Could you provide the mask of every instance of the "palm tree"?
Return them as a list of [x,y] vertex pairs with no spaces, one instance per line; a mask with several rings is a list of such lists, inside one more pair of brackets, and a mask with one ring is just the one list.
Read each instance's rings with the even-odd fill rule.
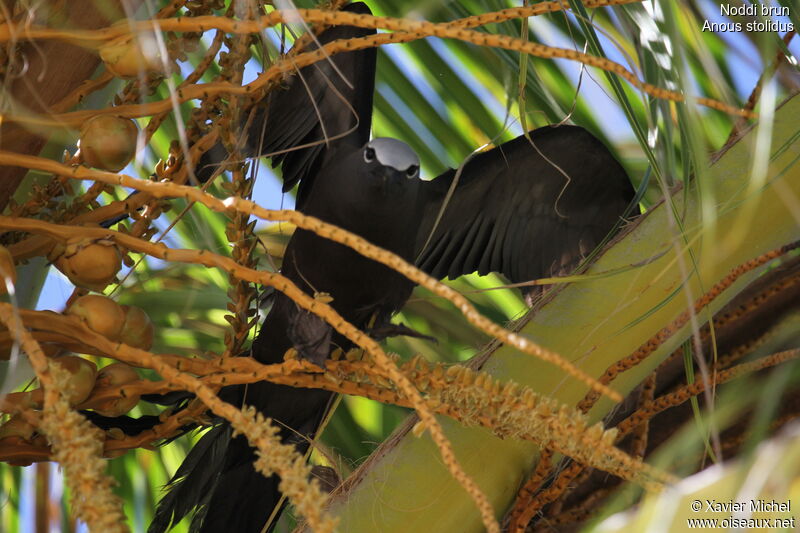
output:
[[[790,423],[797,413],[797,253],[791,245],[800,239],[800,172],[798,164],[797,44],[788,28],[800,22],[789,0],[781,0],[773,32],[759,31],[759,17],[722,15],[715,2],[578,2],[532,4],[543,13],[526,19],[507,13],[454,38],[425,37],[457,26],[422,27],[408,42],[380,46],[373,135],[401,137],[421,156],[423,176],[433,177],[487,143],[499,144],[532,127],[565,121],[585,126],[613,149],[641,194],[642,216],[609,243],[581,276],[558,281],[531,310],[498,276],[469,276],[447,283],[470,300],[479,314],[520,334],[605,383],[626,399],[595,398],[587,385],[558,366],[497,341],[440,293],[419,286],[399,318],[439,342],[396,338],[385,344],[429,401],[446,436],[459,464],[484,496],[463,489],[424,426],[409,411],[410,400],[390,384],[370,380],[368,365],[330,418],[310,457],[317,470],[344,482],[325,511],[340,519],[340,531],[481,531],[488,523],[474,502],[486,498],[497,520],[511,530],[580,530],[643,499],[642,512],[624,527],[643,531],[649,519],[680,529],[687,518],[723,517],[691,510],[691,499],[737,500],[744,473],[760,468],[771,482],[751,498],[789,499],[784,483],[798,474],[791,450],[775,433],[797,431]],[[11,2],[0,27],[6,70],[0,161],[0,198],[5,204],[2,240],[17,264],[15,307],[59,311],[84,293],[47,265],[56,225],[66,229],[60,240],[100,238],[75,221],[126,197],[126,189],[66,178],[57,162],[76,163],[74,143],[83,120],[114,103],[136,120],[148,143],[122,174],[174,178],[187,149],[211,130],[225,136],[247,108],[249,95],[223,86],[191,93],[193,83],[252,83],[306,28],[296,21],[248,33],[198,22],[199,15],[244,20],[274,9],[257,2],[124,2],[125,11],[112,15],[83,0],[69,6],[87,13],[64,21],[58,3]],[[236,274],[207,266],[200,255],[156,257],[127,249],[131,261],[104,291],[121,304],[143,308],[156,328],[152,353],[210,357],[238,352],[254,334],[265,289]],[[217,211],[182,198],[149,202],[155,236],[145,223],[128,223],[132,236],[160,239],[169,247],[231,256],[241,266],[272,272],[279,264],[292,224],[257,222],[245,212]],[[50,457],[47,442],[30,435],[0,440],[2,488],[8,501],[0,517],[3,531],[44,530],[49,522],[74,531],[77,518],[92,521],[91,509],[46,461],[27,468],[13,466]],[[197,436],[194,432],[160,447],[106,434],[105,455],[133,448],[107,463],[131,529],[145,530],[164,486]],[[400,31],[416,20],[445,23],[514,6],[503,1],[391,2],[367,1],[375,14],[401,20]],[[83,329],[51,331],[44,315],[23,311],[22,321],[46,350],[83,353],[99,366],[131,356],[116,349],[102,350]],[[210,185],[211,195],[251,197],[267,208],[292,207],[292,194],[281,195],[268,164],[233,167],[231,183]],[[142,21],[158,17],[163,24],[155,64],[148,64],[144,36],[126,48],[127,23],[105,34],[88,32],[118,18]],[[681,503],[667,505],[645,491],[693,474],[721,462],[716,483],[698,492],[678,484]],[[26,387],[25,354],[14,358],[15,327],[1,337],[16,370],[3,366],[4,392]],[[144,75],[126,79],[114,51],[139,50]],[[462,363],[481,374],[442,370],[443,380],[434,380],[439,364]],[[65,46],[66,27],[98,38]],[[705,22],[742,24],[741,31],[703,31]],[[781,470],[756,467],[770,452],[783,461]],[[20,31],[28,22],[52,29],[30,38]],[[160,410],[142,401],[130,415],[156,415]],[[150,368],[140,368],[142,380],[172,379]],[[590,427],[600,421],[619,430],[620,438]],[[276,530],[290,531],[295,521],[286,515]],[[33,423],[48,410],[25,409]],[[619,67],[630,71],[638,87],[619,74]],[[382,404],[368,385],[383,387]],[[181,74],[162,74],[172,62]],[[76,478],[65,460],[67,480]],[[480,399],[468,409],[469,393]]]

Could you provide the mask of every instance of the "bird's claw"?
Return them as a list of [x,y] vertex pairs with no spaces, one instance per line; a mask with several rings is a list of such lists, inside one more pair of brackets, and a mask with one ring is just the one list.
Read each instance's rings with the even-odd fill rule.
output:
[[397,324],[390,323],[368,329],[364,331],[372,338],[378,341],[382,341],[389,337],[402,336],[417,338],[427,340],[434,343],[438,343],[436,338],[423,334],[401,323]]

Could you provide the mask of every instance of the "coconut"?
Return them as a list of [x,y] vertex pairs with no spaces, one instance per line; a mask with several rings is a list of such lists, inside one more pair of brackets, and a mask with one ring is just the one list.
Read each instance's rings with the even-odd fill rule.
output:
[[152,347],[154,334],[154,328],[152,323],[148,316],[142,309],[132,306],[122,306],[126,316],[122,331],[120,335],[121,342],[140,349],[148,350]]
[[1,440],[11,437],[18,437],[27,442],[30,442],[36,430],[35,426],[29,423],[19,415],[14,415],[7,421],[0,426],[0,440]]
[[66,246],[55,246],[49,256],[57,268],[62,272],[77,286],[101,292],[106,286],[114,281],[122,265],[122,254],[114,242],[106,239],[81,239],[73,242],[68,242]]
[[88,120],[81,128],[79,145],[83,162],[88,166],[113,172],[117,172],[123,169],[133,158],[136,152],[137,140],[139,130],[135,122],[131,119],[109,115],[98,115]]
[[70,405],[76,405],[81,403],[88,398],[95,385],[97,374],[97,369],[95,364],[90,361],[74,355],[65,355],[53,360],[57,363],[71,374],[70,382],[71,386],[67,393],[67,399]]
[[89,294],[79,298],[67,309],[66,314],[78,317],[85,322],[90,329],[113,341],[119,341],[123,326],[125,322],[125,312],[119,304],[107,297],[99,295]]
[[[137,372],[130,366],[124,363],[114,363],[105,367],[99,372],[96,384],[97,388],[119,387],[127,383],[133,382],[139,379]],[[125,414],[135,407],[139,400],[139,395],[132,395],[130,396],[122,397],[111,399],[93,407],[96,412],[104,416],[115,417]]]
[[[70,405],[78,405],[87,399],[95,385],[97,372],[96,365],[90,361],[74,355],[64,355],[53,360],[71,375],[69,381],[71,385],[67,393],[67,399]],[[44,403],[44,388],[38,388],[33,390],[11,393],[7,394],[4,400],[6,404],[22,408],[41,408]]]
[[4,456],[6,463],[10,466],[29,466],[33,462],[30,457],[30,445],[41,445],[42,440],[44,440],[44,446],[48,445],[46,439],[40,434],[36,434],[36,428],[19,415],[14,415],[10,419],[0,426],[0,452]]
[[133,367],[125,363],[118,362],[109,365],[101,369],[98,374],[96,382],[96,386],[105,388],[118,386],[138,380],[139,378],[138,374]]
[[136,38],[125,36],[111,41],[100,48],[99,53],[107,69],[116,76],[127,79],[136,78],[150,73],[163,71],[163,64],[160,58],[158,43],[154,36],[148,33],[141,33]]

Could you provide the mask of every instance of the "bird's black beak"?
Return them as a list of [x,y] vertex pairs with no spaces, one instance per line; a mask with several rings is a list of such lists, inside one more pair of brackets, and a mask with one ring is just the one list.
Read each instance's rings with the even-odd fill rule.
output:
[[386,172],[388,176],[388,181],[391,183],[396,183],[401,184],[406,181],[406,174],[404,171],[400,171],[393,168],[387,167]]
[[381,189],[386,193],[391,193],[397,191],[401,188],[404,187],[407,180],[406,173],[395,169],[391,167],[382,167],[378,173],[378,178],[381,184]]

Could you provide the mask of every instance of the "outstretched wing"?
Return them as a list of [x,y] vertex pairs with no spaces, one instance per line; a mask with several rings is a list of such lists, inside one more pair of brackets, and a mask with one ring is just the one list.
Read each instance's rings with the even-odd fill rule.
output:
[[[284,192],[301,183],[296,205],[301,208],[316,172],[335,152],[338,145],[347,143],[362,147],[370,137],[376,62],[376,48],[340,53],[301,69],[290,78],[285,87],[271,91],[265,101],[259,104],[250,123],[240,150],[244,157],[255,157],[271,154],[279,154],[271,158],[273,167],[282,166]],[[222,143],[218,142],[201,157],[195,169],[195,176],[200,183],[208,181],[228,154]],[[333,26],[322,32],[307,50],[312,50],[335,40],[362,37],[375,33],[375,29],[366,29],[349,26]],[[372,14],[364,3],[356,2],[346,6],[342,10],[362,14]],[[110,227],[129,216],[125,214],[102,222],[103,227]]]
[[[260,154],[283,152],[271,158],[273,166],[282,165],[285,192],[306,178],[311,178],[325,160],[325,154],[334,152],[337,145],[343,141],[349,141],[361,146],[369,140],[373,102],[376,62],[376,48],[340,53],[303,68],[289,80],[285,89],[272,91],[262,124],[254,120],[248,137],[256,141],[264,135]],[[318,36],[318,43],[323,45],[336,40],[363,37],[375,33],[375,30],[346,26],[333,26]],[[360,2],[345,6],[345,11],[363,14],[372,14],[367,6]],[[316,42],[309,50],[317,49]]]
[[634,193],[625,171],[603,144],[583,128],[572,126],[543,127],[530,133],[531,141],[523,136],[477,155],[467,163],[435,229],[434,224],[456,173],[453,169],[422,185],[424,215],[417,236],[417,265],[436,278],[453,278],[476,271],[480,274],[500,272],[513,282],[521,282],[569,272],[600,243],[623,214]]
[[[281,166],[284,183],[283,190],[288,191],[300,182],[296,206],[301,207],[317,172],[336,151],[338,146],[347,144],[362,145],[369,140],[373,102],[376,62],[376,48],[370,48],[349,52],[343,52],[302,68],[289,78],[284,87],[271,91],[266,100],[256,110],[247,130],[245,146],[241,150],[244,156],[272,155],[272,167]],[[315,42],[308,47],[309,52],[335,40],[356,38],[374,34],[376,30],[345,26],[333,26],[321,33]],[[204,182],[212,175],[216,163],[223,160],[227,154],[223,146],[219,143],[206,153],[198,165],[197,174],[199,181]],[[343,10],[363,14],[372,14],[365,4],[359,2],[347,5]]]

